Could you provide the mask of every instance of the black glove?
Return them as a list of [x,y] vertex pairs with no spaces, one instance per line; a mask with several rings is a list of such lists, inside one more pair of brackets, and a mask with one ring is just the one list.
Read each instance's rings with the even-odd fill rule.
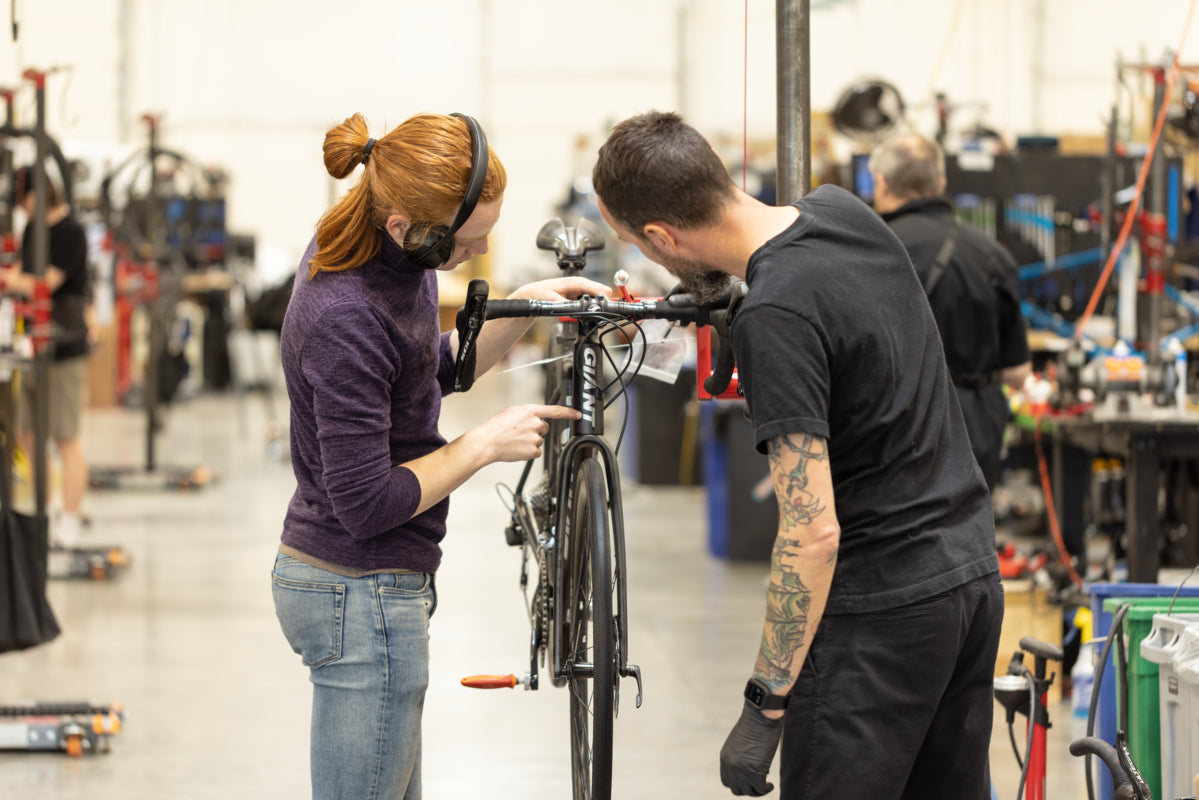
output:
[[730,733],[720,753],[720,771],[722,783],[731,790],[733,795],[758,797],[771,792],[774,787],[766,778],[782,735],[783,719],[768,719],[757,708],[746,702],[739,720]]

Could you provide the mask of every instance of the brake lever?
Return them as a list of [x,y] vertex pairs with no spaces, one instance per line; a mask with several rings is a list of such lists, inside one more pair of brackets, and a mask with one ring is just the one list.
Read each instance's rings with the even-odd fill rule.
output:
[[469,283],[464,306],[459,309],[456,320],[459,343],[455,366],[453,388],[454,392],[464,392],[469,390],[475,381],[477,361],[477,340],[486,316],[486,305],[489,292],[488,283],[482,279],[474,279]]
[[1120,764],[1129,778],[1134,800],[1151,800],[1151,790],[1133,761],[1128,746],[1126,731],[1118,730],[1116,740],[1116,750]]

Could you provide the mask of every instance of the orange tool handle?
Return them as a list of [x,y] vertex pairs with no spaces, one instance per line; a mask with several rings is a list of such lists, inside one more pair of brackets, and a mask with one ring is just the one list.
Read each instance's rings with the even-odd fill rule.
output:
[[514,674],[504,675],[505,676],[491,675],[479,675],[467,677],[461,680],[461,685],[473,688],[484,689],[515,688],[519,682]]

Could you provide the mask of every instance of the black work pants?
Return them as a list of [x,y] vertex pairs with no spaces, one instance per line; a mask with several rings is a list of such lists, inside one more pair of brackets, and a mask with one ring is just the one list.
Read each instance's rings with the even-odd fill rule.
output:
[[910,605],[862,615],[825,615],[796,684],[785,718],[781,754],[781,800],[858,800],[953,798],[957,800],[990,800],[987,765],[993,718],[993,680],[1004,608],[1003,592],[998,573]]

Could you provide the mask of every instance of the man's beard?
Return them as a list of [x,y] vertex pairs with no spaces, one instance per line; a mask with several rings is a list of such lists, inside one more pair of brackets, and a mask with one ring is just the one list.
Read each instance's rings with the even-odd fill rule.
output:
[[700,305],[710,305],[716,303],[728,291],[731,280],[731,276],[727,273],[697,265],[701,268],[684,271],[679,277],[682,287]]
[[683,291],[690,295],[698,305],[712,305],[719,301],[728,290],[732,279],[731,275],[701,261],[685,259],[672,256],[655,248],[647,240],[641,245],[643,254],[655,262],[663,266],[668,272],[679,280]]

